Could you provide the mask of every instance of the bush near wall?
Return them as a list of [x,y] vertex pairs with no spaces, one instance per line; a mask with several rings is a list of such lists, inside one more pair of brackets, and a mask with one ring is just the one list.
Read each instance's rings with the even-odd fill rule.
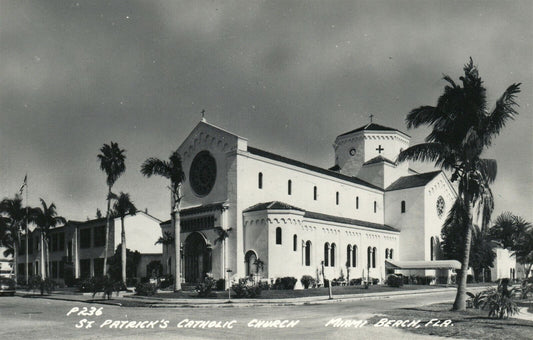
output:
[[212,278],[210,277],[206,277],[203,282],[199,283],[196,287],[196,293],[197,291],[199,297],[209,297],[212,293],[213,287],[214,289],[216,285],[216,281]]
[[253,282],[246,279],[241,279],[237,284],[232,285],[232,290],[234,291],[236,299],[237,298],[254,298],[260,295],[262,290],[261,286],[258,284],[254,284]]
[[284,277],[280,278],[277,278],[274,284],[274,289],[287,290],[293,290],[295,285],[297,281],[297,279],[293,277]]
[[403,286],[403,279],[402,275],[390,274],[392,275],[389,275],[386,281],[386,284],[391,287],[396,287],[398,288]]
[[156,284],[148,283],[138,283],[135,287],[135,289],[136,295],[145,296],[150,296],[154,295],[157,291],[157,286]]
[[315,280],[312,276],[308,275],[303,275],[300,280],[300,281],[306,290],[307,289],[315,284]]

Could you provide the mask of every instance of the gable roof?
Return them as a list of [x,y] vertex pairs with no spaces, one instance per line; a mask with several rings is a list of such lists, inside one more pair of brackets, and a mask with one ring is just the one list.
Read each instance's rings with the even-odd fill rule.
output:
[[339,137],[351,134],[356,132],[363,131],[394,131],[399,132],[409,137],[411,137],[410,136],[399,130],[381,125],[373,123],[370,123],[366,125],[350,131],[342,134],[337,137]]
[[409,176],[405,176],[401,177],[386,188],[385,191],[391,191],[404,189],[417,187],[424,186],[436,177],[436,176],[442,172],[440,170],[436,171],[419,174]]
[[364,163],[363,162],[363,166],[365,165],[369,165],[377,163],[384,162],[394,165],[396,165],[396,163],[380,155],[371,159]]
[[326,175],[371,188],[378,190],[383,191],[383,189],[358,178],[349,176],[336,172],[322,168],[285,157],[272,153],[259,149],[248,146],[247,150],[252,154],[288,164],[309,170]]
[[317,220],[348,224],[356,226],[379,230],[390,231],[395,232],[399,232],[399,230],[387,225],[370,222],[354,219],[342,217],[309,211],[287,204],[283,202],[274,201],[256,204],[244,210],[243,213],[256,211],[271,210],[293,210],[300,211],[304,212],[304,218],[316,219]]

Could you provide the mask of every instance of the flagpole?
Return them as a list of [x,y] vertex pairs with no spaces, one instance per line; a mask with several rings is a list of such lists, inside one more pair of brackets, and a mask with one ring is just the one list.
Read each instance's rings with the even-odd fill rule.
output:
[[26,285],[29,285],[29,248],[28,250],[29,243],[28,239],[29,237],[29,233],[28,222],[29,218],[28,209],[28,190],[27,177],[27,173],[25,178],[26,180],[26,226],[25,231],[26,235],[25,240],[25,269]]

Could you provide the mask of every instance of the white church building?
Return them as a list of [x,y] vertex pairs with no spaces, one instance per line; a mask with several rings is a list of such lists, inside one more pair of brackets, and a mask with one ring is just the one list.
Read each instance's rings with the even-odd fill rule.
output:
[[[182,280],[192,284],[211,272],[214,278],[225,278],[229,269],[231,278],[241,278],[253,274],[265,279],[292,276],[299,280],[303,275],[321,276],[323,263],[325,277],[331,279],[340,277],[385,279],[390,269],[401,269],[413,275],[447,276],[459,262],[439,261],[438,247],[442,224],[456,196],[455,189],[442,171],[418,173],[409,168],[409,163],[396,163],[399,152],[409,146],[410,136],[398,130],[372,123],[337,136],[333,144],[336,163],[329,169],[322,168],[249,146],[247,139],[208,123],[203,118],[178,148],[187,180],[183,184],[183,203],[181,208]],[[166,272],[172,272],[172,245],[164,248],[163,260]],[[218,237],[215,227],[231,229],[225,242],[214,242]],[[170,220],[161,224],[163,232],[170,231]]]

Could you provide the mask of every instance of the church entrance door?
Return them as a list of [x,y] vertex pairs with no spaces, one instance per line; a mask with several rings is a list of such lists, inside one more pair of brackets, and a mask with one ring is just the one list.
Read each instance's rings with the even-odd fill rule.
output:
[[211,271],[211,252],[204,237],[199,232],[194,232],[186,238],[184,246],[184,265],[185,279],[186,283],[197,283],[203,280],[207,272]]

